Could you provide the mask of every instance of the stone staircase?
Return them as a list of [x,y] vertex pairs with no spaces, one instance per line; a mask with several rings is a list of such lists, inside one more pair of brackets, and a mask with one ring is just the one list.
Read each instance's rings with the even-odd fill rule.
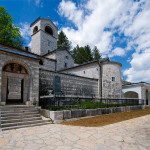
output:
[[50,123],[50,121],[48,120],[42,120],[42,118],[40,114],[38,109],[33,106],[19,105],[9,105],[7,106],[0,106],[0,120],[1,124],[0,126],[2,130],[7,130],[21,128],[35,126],[45,125]]

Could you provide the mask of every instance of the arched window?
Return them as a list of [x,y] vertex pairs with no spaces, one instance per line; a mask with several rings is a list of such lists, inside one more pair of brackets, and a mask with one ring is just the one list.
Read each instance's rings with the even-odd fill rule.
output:
[[53,31],[51,27],[47,26],[45,28],[45,32],[51,35],[53,35]]
[[36,25],[33,30],[33,33],[36,33],[38,31],[38,27]]

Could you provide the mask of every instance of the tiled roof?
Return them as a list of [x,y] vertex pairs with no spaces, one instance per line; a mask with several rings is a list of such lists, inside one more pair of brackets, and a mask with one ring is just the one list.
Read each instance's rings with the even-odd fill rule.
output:
[[22,50],[23,51],[19,51],[15,49],[2,48],[4,47],[0,46],[0,51],[2,51],[15,54],[23,56],[32,58],[37,59],[39,59],[39,56],[35,55],[31,53],[27,53]]

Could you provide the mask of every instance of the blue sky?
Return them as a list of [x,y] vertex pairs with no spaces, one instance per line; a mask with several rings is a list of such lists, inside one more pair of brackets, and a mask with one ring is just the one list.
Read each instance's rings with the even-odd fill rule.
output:
[[150,82],[150,16],[150,1],[148,0],[93,0],[0,0],[0,5],[7,9],[9,13],[14,19],[14,24],[19,25],[22,36],[24,41],[24,45],[30,45],[31,40],[30,33],[30,25],[34,20],[40,16],[44,18],[50,17],[51,20],[55,23],[59,30],[63,30],[71,42],[73,46],[80,45],[80,46],[89,45],[93,47],[96,45],[104,57],[110,57],[111,60],[122,63],[122,73],[123,79],[133,82],[139,82],[141,81]]

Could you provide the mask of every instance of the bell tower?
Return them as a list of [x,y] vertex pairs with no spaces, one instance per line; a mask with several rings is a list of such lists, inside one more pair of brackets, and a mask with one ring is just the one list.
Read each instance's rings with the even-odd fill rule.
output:
[[31,44],[31,52],[32,52],[39,55],[44,55],[53,50],[57,49],[57,42],[58,34],[58,30],[56,26],[54,24],[50,19],[47,19],[41,18],[40,17],[36,20],[30,25],[31,29],[31,35],[32,39]]

